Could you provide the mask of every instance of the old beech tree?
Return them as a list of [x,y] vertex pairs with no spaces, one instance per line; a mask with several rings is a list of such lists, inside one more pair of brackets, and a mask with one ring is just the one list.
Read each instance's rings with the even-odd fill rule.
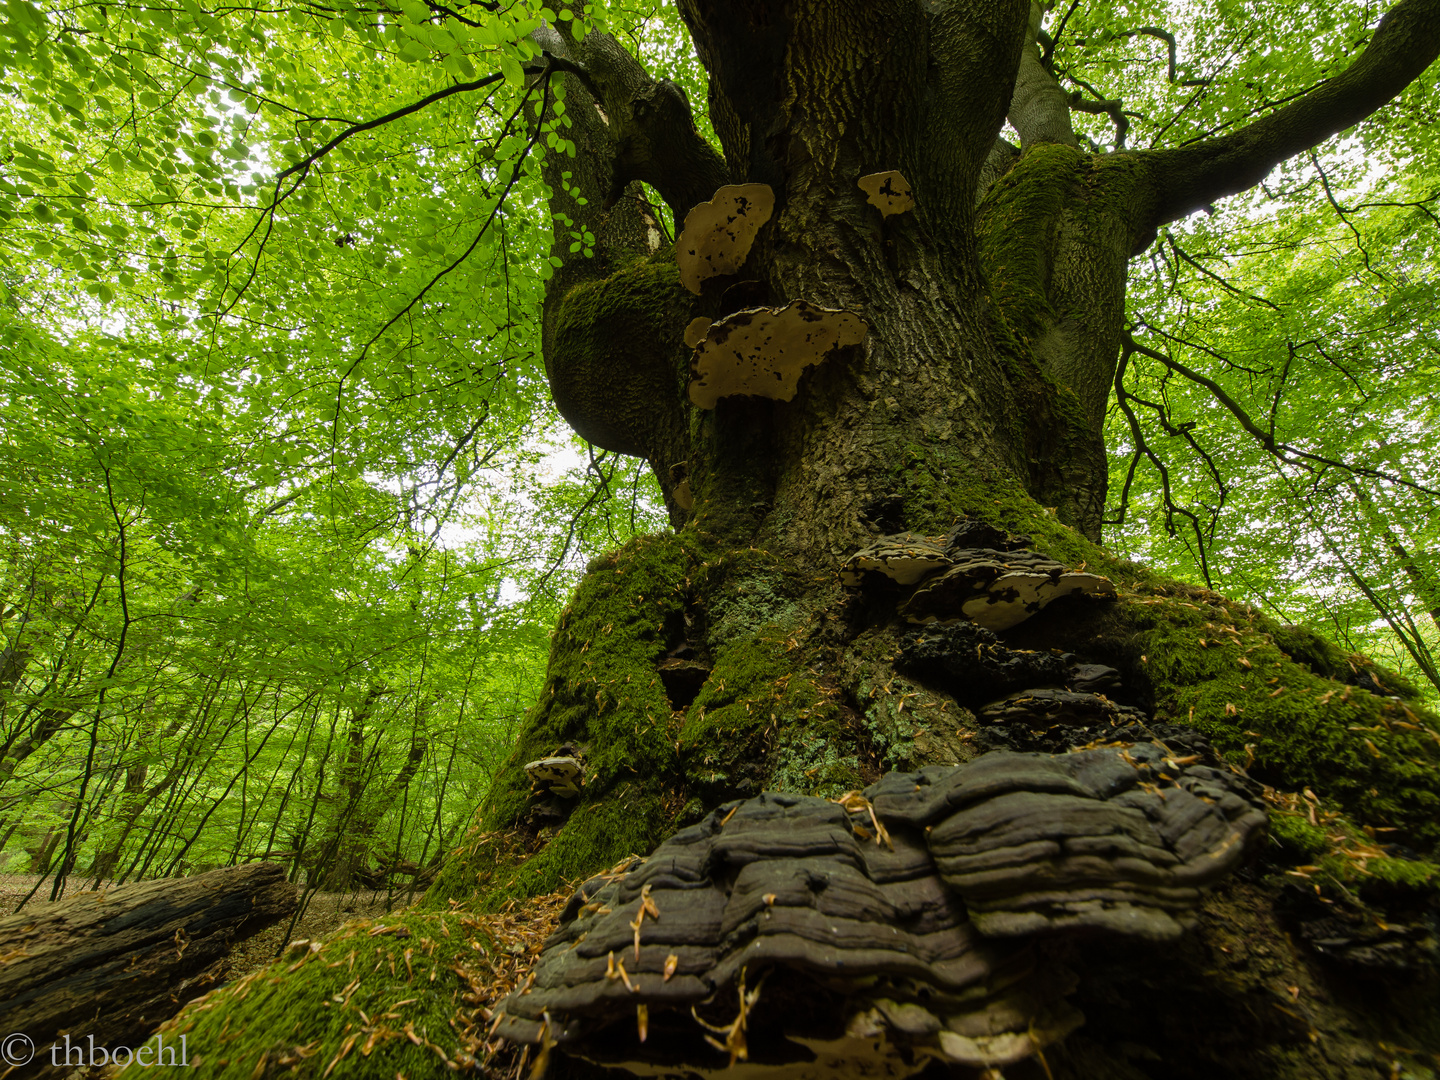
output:
[[[1122,345],[1127,266],[1166,225],[1260,182],[1278,164],[1363,120],[1395,97],[1440,54],[1440,2],[1399,0],[1343,71],[1305,95],[1213,137],[1167,148],[1092,154],[1073,133],[1071,100],[1049,68],[1040,10],[1023,0],[748,0],[677,0],[709,84],[708,111],[719,149],[697,134],[693,102],[603,32],[574,41],[564,21],[538,32],[534,85],[563,79],[577,157],[547,162],[561,266],[545,295],[545,367],[561,415],[596,446],[648,460],[665,495],[674,534],[642,538],[593,563],[556,627],[546,683],[510,764],[429,896],[493,909],[561,888],[655,845],[729,801],[772,790],[830,797],[867,786],[887,771],[966,761],[993,747],[1065,751],[1066,736],[981,722],[986,693],[897,660],[910,628],[895,612],[905,590],[883,579],[847,587],[839,567],[856,550],[899,532],[939,538],[966,519],[1029,538],[1033,550],[1112,579],[1117,599],[1063,599],[1003,635],[1009,648],[1064,652],[1120,672],[1107,694],[1157,722],[1189,725],[1271,791],[1272,837],[1206,904],[1197,929],[1180,941],[1143,948],[1101,938],[1071,946],[1084,1027],[1009,1075],[1092,1077],[1357,1077],[1434,1075],[1440,1018],[1424,961],[1433,945],[1433,870],[1421,858],[1440,839],[1436,723],[1386,681],[1319,640],[1224,599],[1115,560],[1099,546],[1108,475],[1102,426]],[[792,400],[732,394],[703,409],[691,399],[693,322],[800,302],[863,319],[864,341],[836,348],[802,375]],[[639,181],[659,192],[677,226],[725,185],[768,185],[775,204],[738,269],[687,288]],[[584,758],[579,797],[534,791],[523,764],[554,754]],[[885,216],[858,181],[893,169],[913,193],[913,208]],[[557,1075],[584,1075],[588,1067],[554,1052]]]

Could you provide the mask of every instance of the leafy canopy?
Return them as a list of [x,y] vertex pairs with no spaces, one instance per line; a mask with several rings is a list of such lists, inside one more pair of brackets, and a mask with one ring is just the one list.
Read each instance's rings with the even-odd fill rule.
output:
[[[375,799],[423,739],[422,800],[440,835],[460,816],[445,801],[474,798],[505,723],[478,744],[469,735],[478,712],[511,716],[541,661],[546,610],[517,605],[561,590],[575,553],[661,524],[648,477],[603,455],[559,483],[535,315],[554,264],[543,160],[575,156],[562,74],[527,37],[544,20],[605,29],[700,104],[704,77],[671,7],[628,0],[555,10],[525,3],[73,3],[9,0],[0,36],[1,413],[8,467],[0,483],[5,647],[0,810],[43,808],[14,844],[38,842],[38,821],[68,827],[66,844],[97,854],[124,832],[125,797],[178,777],[137,811],[177,860],[187,837],[207,833],[220,853],[260,834],[323,835],[315,820],[351,821],[337,764],[351,722],[375,687],[385,688],[361,734]],[[1262,187],[1172,227],[1132,265],[1129,339],[1111,417],[1111,545],[1300,620],[1325,621],[1356,646],[1393,652],[1440,684],[1433,657],[1440,600],[1435,474],[1436,90],[1433,70],[1367,123],[1277,170]],[[1192,5],[1076,0],[1048,12],[1042,44],[1094,152],[1177,145],[1233,128],[1340,72],[1365,45],[1382,8],[1277,0]],[[179,794],[200,745],[212,747],[211,766]],[[574,227],[569,250],[587,255],[595,237]],[[383,811],[397,837],[403,799]],[[229,798],[234,779],[264,795]]]

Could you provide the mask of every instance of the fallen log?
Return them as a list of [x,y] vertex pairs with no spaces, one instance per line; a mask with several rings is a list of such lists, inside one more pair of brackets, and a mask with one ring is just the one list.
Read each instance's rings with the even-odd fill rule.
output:
[[273,863],[252,863],[179,879],[158,879],[100,892],[87,892],[0,918],[0,1037],[17,1032],[8,1039],[1,1074],[31,1047],[35,1060],[24,1075],[41,1075],[49,1069],[53,1044],[59,1043],[56,1064],[62,1064],[68,1048],[135,1047],[186,1002],[222,982],[230,947],[291,913],[297,904],[296,888],[286,880],[284,867]]

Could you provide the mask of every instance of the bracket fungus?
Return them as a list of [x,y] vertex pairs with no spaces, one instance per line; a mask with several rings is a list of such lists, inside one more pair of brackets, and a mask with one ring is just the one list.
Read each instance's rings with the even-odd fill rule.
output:
[[943,542],[916,534],[906,532],[882,536],[874,543],[854,553],[841,565],[840,572],[843,584],[854,587],[862,584],[866,573],[872,572],[881,574],[903,585],[915,584],[933,570],[951,565],[951,561],[944,551]]
[[724,806],[666,841],[647,859],[634,859],[585,883],[571,898],[527,985],[500,1003],[495,1033],[646,1076],[688,1075],[809,1080],[913,1076],[934,1061],[995,1070],[1031,1057],[1084,1022],[1064,999],[1076,983],[1048,943],[1068,935],[1098,930],[1148,940],[1174,938],[1198,906],[1202,890],[1234,869],[1267,820],[1252,784],[1231,774],[1173,759],[1160,744],[1139,743],[1059,755],[991,753],[960,766],[890,774],[861,794],[834,801],[772,793]]
[[723,185],[708,202],[699,203],[687,213],[682,231],[676,242],[676,253],[681,282],[689,291],[699,294],[703,280],[719,275],[736,273],[743,266],[760,227],[771,218],[774,206],[774,191],[766,184]]
[[992,632],[969,621],[914,628],[902,638],[900,654],[895,663],[898,669],[935,683],[975,704],[1018,689],[1069,684],[1070,670],[1062,657],[1050,652],[1009,649]]
[[955,554],[952,568],[926,581],[900,607],[900,614],[909,622],[921,624],[964,617],[992,631],[1004,630],[1019,624],[1058,598],[1073,595],[1115,596],[1114,584],[1100,575],[1067,570],[1063,565],[1031,552],[1002,552],[989,549],[969,549]]
[[547,791],[565,798],[574,798],[580,794],[580,786],[583,782],[583,762],[576,756],[559,754],[527,763],[524,768],[535,789],[539,791]]
[[752,395],[787,401],[793,398],[803,369],[825,361],[834,351],[862,343],[869,327],[858,315],[843,310],[822,308],[799,299],[782,308],[759,308],[742,310],[712,323],[694,351],[689,397],[700,408],[712,409],[721,397]]
[[879,209],[885,218],[908,211],[915,205],[911,186],[901,173],[895,170],[890,170],[866,175],[859,178],[858,185],[866,194],[869,203]]
[[[1023,549],[1030,537],[1011,537],[981,523],[964,522],[942,541],[907,533],[886,536],[853,554],[840,567],[843,584],[853,587],[862,585],[868,572],[879,572],[904,585],[919,585],[899,606],[899,613],[910,623],[922,624],[955,622],[963,617],[990,631],[1010,629],[1060,597],[1079,594],[1113,598],[1116,590],[1110,580],[1099,575],[1070,570],[1047,556]],[[961,546],[978,541],[1001,545],[994,547]]]
[[687,325],[683,335],[683,339],[687,347],[693,349],[699,346],[705,339],[712,324],[713,320],[702,316],[691,320]]
[[1101,694],[1046,688],[1038,688],[1018,692],[985,706],[977,714],[981,721],[989,723],[1007,723],[1022,722],[1035,726],[1066,724],[1082,726],[1100,724],[1114,726],[1127,723],[1144,722],[1148,719],[1142,710],[1115,702]]

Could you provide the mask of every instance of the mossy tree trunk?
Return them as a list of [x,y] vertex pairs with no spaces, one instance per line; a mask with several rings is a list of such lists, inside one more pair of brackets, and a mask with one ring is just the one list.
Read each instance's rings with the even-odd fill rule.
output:
[[[515,899],[550,893],[654,845],[727,800],[771,789],[835,797],[891,770],[962,761],[1005,741],[975,716],[985,697],[895,665],[904,633],[891,591],[842,587],[837,564],[881,533],[942,534],[964,516],[1031,537],[1040,552],[1111,576],[1121,593],[1113,603],[1059,602],[1007,635],[1010,647],[1064,651],[1121,671],[1120,700],[1202,732],[1222,755],[1271,787],[1277,815],[1271,852],[1208,904],[1199,933],[1172,949],[1081,951],[1079,1003],[1090,1022],[1047,1060],[1057,1077],[1355,1077],[1433,1075],[1420,1052],[1440,1052],[1440,998],[1423,972],[1438,871],[1416,857],[1440,841],[1440,725],[1365,663],[1226,600],[1116,560],[1098,545],[1107,474],[1101,430],[1122,336],[1126,265],[1162,225],[1260,180],[1272,165],[1366,116],[1422,71],[1440,50],[1440,2],[1401,0],[1353,67],[1304,99],[1230,135],[1174,150],[1092,156],[1077,149],[1062,94],[1040,62],[1031,7],[1020,0],[866,3],[855,0],[678,0],[710,82],[709,113],[723,153],[701,140],[680,89],[653,78],[612,38],[541,32],[553,78],[563,78],[577,156],[548,162],[560,268],[547,291],[543,338],[547,370],[561,414],[592,443],[648,459],[665,494],[675,532],[638,540],[593,564],[557,624],[544,689],[469,836],[448,859],[428,901],[498,911]],[[733,396],[704,411],[688,399],[690,320],[800,300],[861,315],[868,337],[807,372],[790,402]],[[678,222],[725,183],[768,183],[777,202],[741,273],[682,289],[674,256],[637,181],[655,188]],[[584,787],[575,800],[533,791],[522,765],[569,744],[585,756]],[[861,176],[894,168],[914,189],[914,210],[884,219],[856,183]],[[1305,940],[1325,939],[1371,981],[1361,994]],[[1018,149],[998,138],[1007,116],[1022,139]]]
[[[971,711],[984,702],[894,665],[902,633],[892,595],[844,589],[837,564],[880,533],[942,534],[964,515],[1032,536],[1042,552],[1110,574],[1122,591],[1113,605],[1058,604],[1010,634],[1013,645],[1069,651],[1122,670],[1121,700],[1202,730],[1223,754],[1281,792],[1313,791],[1335,813],[1328,839],[1303,816],[1286,819],[1271,861],[1213,903],[1201,938],[1161,959],[1100,957],[1079,996],[1097,1018],[1054,1066],[1076,1075],[1373,1075],[1381,1041],[1440,1049],[1433,1005],[1394,1021],[1338,993],[1332,974],[1288,937],[1284,918],[1286,870],[1330,858],[1340,874],[1366,826],[1425,851],[1439,838],[1436,725],[1388,694],[1330,682],[1343,665],[1324,644],[1282,633],[1250,610],[1116,562],[1098,546],[1107,477],[1102,428],[1121,342],[1127,264],[1165,223],[1258,180],[1275,163],[1369,113],[1425,68],[1440,46],[1434,4],[1399,4],[1360,61],[1327,88],[1328,109],[1303,101],[1233,135],[1174,151],[1088,155],[1077,148],[1063,95],[1041,63],[1028,3],[880,4],[812,0],[751,4],[680,0],[710,85],[709,114],[724,151],[716,154],[694,131],[687,101],[604,36],[542,41],[564,70],[578,158],[555,163],[556,254],[566,261],[547,294],[544,351],[558,405],[577,430],[603,447],[648,458],[666,494],[676,535],[641,540],[593,565],[557,626],[545,690],[470,840],[449,862],[432,897],[479,896],[487,907],[554,889],[653,845],[725,800],[770,789],[834,796],[894,769],[965,760],[996,742]],[[811,369],[791,402],[736,396],[702,411],[686,395],[692,353],[682,339],[689,320],[799,300],[862,315],[868,338]],[[658,190],[678,222],[723,183],[768,183],[777,202],[742,271],[686,291],[635,180]],[[585,753],[585,790],[575,802],[532,792],[521,765],[570,743]],[[912,185],[914,211],[883,218],[856,183],[861,176],[894,168]],[[1425,909],[1430,866],[1379,858],[1397,908]],[[572,230],[595,236],[593,259],[570,253]],[[593,197],[580,205],[557,171],[563,168]],[[997,137],[1007,116],[1022,139],[1017,149]],[[698,690],[668,672],[697,671]],[[1143,1032],[1117,1018],[1143,1015]]]

